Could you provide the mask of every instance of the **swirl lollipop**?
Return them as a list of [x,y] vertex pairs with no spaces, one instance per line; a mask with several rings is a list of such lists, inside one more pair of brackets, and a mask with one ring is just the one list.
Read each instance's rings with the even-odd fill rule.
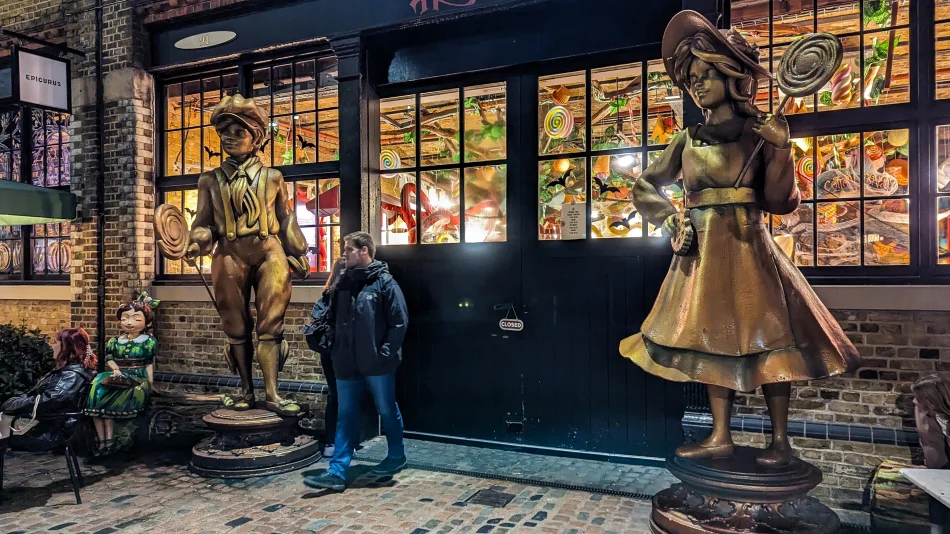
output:
[[178,260],[184,257],[187,249],[190,244],[190,236],[188,226],[180,209],[170,204],[162,204],[156,210],[154,221],[154,227],[158,240],[156,244],[163,257],[172,260]]
[[546,115],[544,121],[544,129],[546,134],[553,139],[562,139],[568,137],[574,129],[574,118],[570,110],[563,106],[553,106]]
[[796,167],[797,172],[801,178],[811,181],[814,175],[814,160],[812,156],[804,156],[798,159]]
[[[807,36],[792,43],[783,56],[776,71],[776,83],[785,95],[777,109],[781,113],[785,108],[789,98],[811,96],[831,80],[841,65],[843,57],[843,46],[836,36],[826,33],[815,33]],[[760,139],[756,147],[736,179],[734,187],[738,188],[742,180],[764,143],[764,139]]]
[[[380,164],[382,171],[398,169],[400,165],[400,159],[398,154],[393,149],[383,149],[380,154]],[[395,175],[391,173],[383,173],[382,176],[389,178]]]

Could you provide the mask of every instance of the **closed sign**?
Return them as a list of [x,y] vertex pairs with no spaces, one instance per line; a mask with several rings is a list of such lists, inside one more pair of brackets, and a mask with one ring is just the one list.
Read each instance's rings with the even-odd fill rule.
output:
[[519,319],[513,319],[505,318],[500,321],[499,325],[502,330],[507,331],[519,331],[523,330],[524,326],[523,322]]
[[68,64],[66,60],[49,58],[22,50],[17,50],[18,54],[17,74],[18,78],[19,98],[20,102],[37,106],[66,112],[70,111]]

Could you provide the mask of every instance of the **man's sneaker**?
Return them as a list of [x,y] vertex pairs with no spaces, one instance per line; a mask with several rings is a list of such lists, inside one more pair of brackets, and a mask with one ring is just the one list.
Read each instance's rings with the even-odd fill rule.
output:
[[407,459],[405,458],[398,459],[392,458],[387,458],[372,469],[372,474],[389,475],[394,475],[406,467],[407,463]]
[[305,477],[304,482],[306,486],[311,488],[329,490],[335,492],[343,492],[346,487],[345,480],[342,478],[329,472],[325,472],[318,476],[311,476]]
[[323,457],[328,459],[333,457],[335,449],[333,445],[326,445],[323,450]]

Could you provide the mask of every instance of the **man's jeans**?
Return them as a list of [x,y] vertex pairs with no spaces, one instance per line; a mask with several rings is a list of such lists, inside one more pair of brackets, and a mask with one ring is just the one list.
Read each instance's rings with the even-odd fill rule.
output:
[[362,398],[365,386],[369,388],[381,418],[388,445],[388,458],[405,459],[405,452],[403,438],[403,421],[395,399],[395,374],[365,377],[355,380],[346,380],[336,379],[339,409],[334,454],[327,471],[344,479],[359,441],[359,428]]

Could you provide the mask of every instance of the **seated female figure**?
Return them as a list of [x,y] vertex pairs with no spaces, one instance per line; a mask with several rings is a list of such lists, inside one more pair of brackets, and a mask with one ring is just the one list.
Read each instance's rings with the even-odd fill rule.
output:
[[49,450],[60,445],[79,420],[73,415],[56,418],[60,414],[76,414],[80,409],[85,389],[96,373],[97,356],[90,350],[88,333],[81,329],[63,329],[56,336],[52,346],[56,367],[41,379],[27,394],[7,399],[0,408],[0,450],[9,447],[20,450],[34,451]]

